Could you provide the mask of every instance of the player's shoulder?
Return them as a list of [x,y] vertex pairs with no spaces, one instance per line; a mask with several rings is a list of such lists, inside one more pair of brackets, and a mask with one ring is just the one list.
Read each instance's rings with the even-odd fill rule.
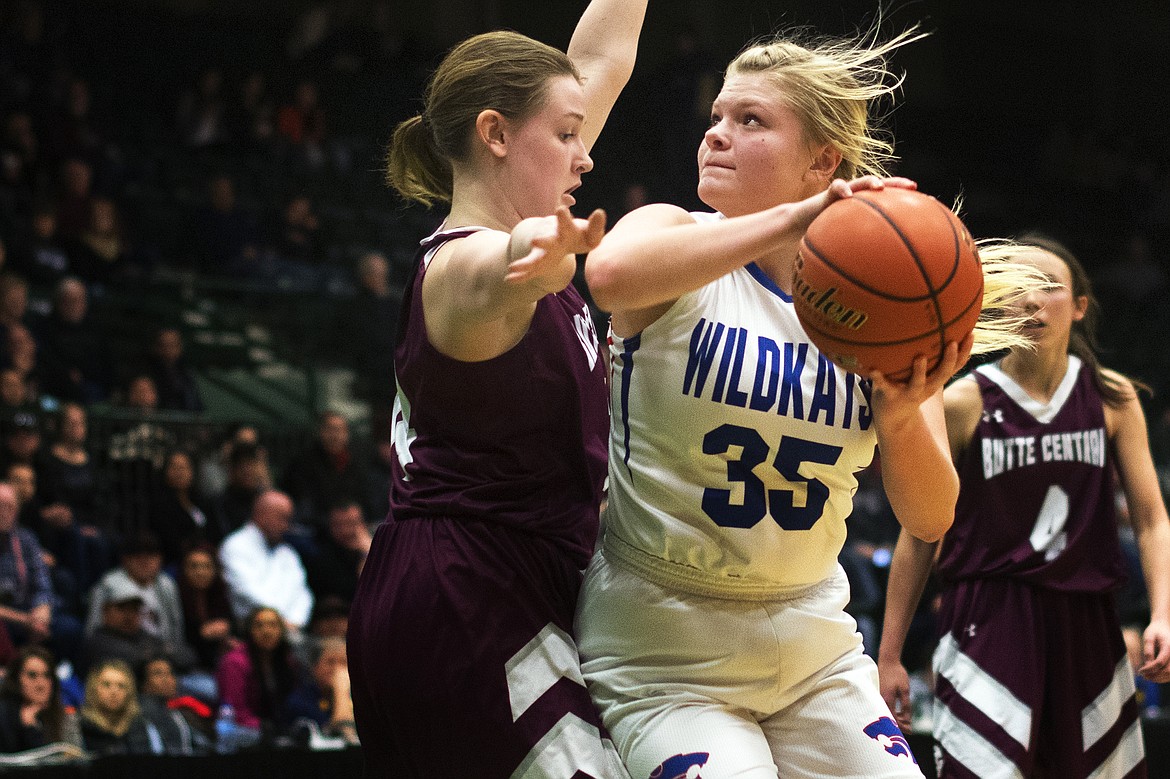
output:
[[982,394],[974,372],[972,371],[952,381],[944,390],[944,405],[949,409],[954,408],[959,409],[967,407],[982,408]]

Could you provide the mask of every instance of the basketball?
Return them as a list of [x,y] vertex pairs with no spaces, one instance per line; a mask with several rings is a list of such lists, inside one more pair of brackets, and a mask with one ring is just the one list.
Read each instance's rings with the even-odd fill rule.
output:
[[795,310],[808,336],[823,354],[844,369],[856,372],[880,371],[890,380],[903,381],[910,377],[916,356],[928,356],[928,370],[937,366],[948,342],[961,341],[974,327],[980,314],[983,294],[983,273],[977,250],[968,230],[951,210],[931,196],[912,190],[889,187],[881,190],[863,191],[829,205],[810,225],[802,241],[794,271],[793,296]]

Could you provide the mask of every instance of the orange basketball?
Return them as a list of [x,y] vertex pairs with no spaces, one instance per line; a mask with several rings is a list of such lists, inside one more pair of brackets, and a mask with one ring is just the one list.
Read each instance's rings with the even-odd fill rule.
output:
[[849,371],[879,371],[892,380],[909,379],[916,355],[928,356],[930,370],[936,366],[948,342],[960,341],[973,329],[980,314],[983,291],[983,273],[977,250],[967,229],[951,210],[929,195],[910,190],[891,188],[862,192],[831,204],[811,223],[803,239],[794,272],[793,299],[797,315],[813,343],[834,362]]

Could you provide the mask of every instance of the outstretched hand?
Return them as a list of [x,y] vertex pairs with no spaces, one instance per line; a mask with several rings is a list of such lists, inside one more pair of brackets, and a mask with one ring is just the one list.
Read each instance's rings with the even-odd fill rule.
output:
[[587,253],[598,245],[605,233],[606,213],[600,209],[593,211],[587,219],[574,218],[567,207],[561,205],[554,215],[536,220],[530,239],[530,250],[525,256],[510,260],[505,282],[519,284],[541,276],[558,268],[566,256]]

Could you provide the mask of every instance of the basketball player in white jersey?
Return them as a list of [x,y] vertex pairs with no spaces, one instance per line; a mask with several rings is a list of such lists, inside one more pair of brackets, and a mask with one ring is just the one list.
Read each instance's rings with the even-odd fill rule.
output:
[[905,529],[924,540],[938,539],[950,524],[959,482],[948,455],[941,401],[941,387],[972,351],[972,338],[950,344],[933,372],[921,358],[907,383],[843,372],[816,351],[795,317],[791,300],[792,270],[802,232],[824,205],[863,189],[915,185],[905,179],[880,179],[891,147],[872,136],[866,117],[870,101],[893,90],[884,58],[915,35],[907,32],[882,45],[872,40],[810,45],[781,40],[749,48],[731,63],[700,147],[698,195],[719,213],[698,216],[664,203],[640,208],[619,221],[587,258],[586,277],[598,305],[611,312],[611,427],[607,527],[602,550],[590,566],[578,608],[577,627],[584,677],[633,779],[766,779],[804,777],[916,777],[922,774],[878,691],[875,665],[863,653],[854,622],[844,611],[849,587],[837,563],[858,472],[881,446],[886,491]]

